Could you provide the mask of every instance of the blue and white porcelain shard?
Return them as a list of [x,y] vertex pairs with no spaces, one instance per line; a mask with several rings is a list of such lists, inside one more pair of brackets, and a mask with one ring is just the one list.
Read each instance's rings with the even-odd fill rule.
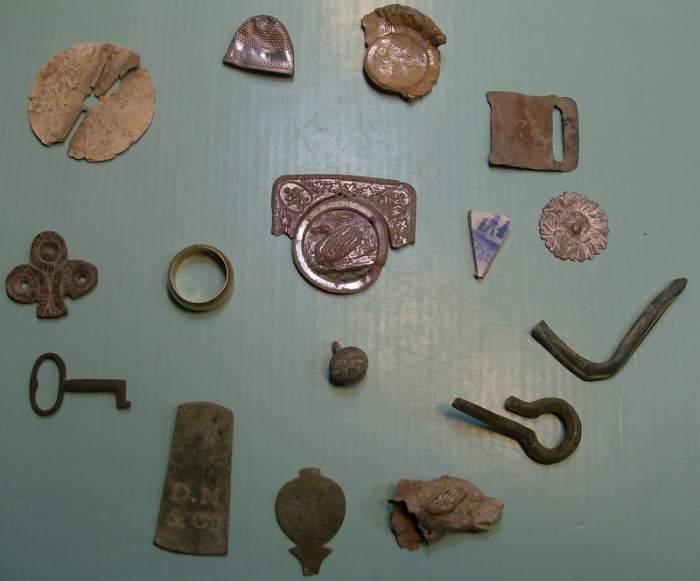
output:
[[503,214],[469,210],[469,223],[475,263],[474,277],[481,279],[485,277],[497,254],[504,242],[510,230],[511,219]]

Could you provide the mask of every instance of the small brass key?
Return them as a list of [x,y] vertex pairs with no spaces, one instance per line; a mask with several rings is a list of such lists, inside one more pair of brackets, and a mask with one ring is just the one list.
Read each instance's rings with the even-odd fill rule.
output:
[[[35,413],[41,416],[48,416],[54,414],[61,406],[66,392],[81,393],[98,393],[103,392],[114,393],[116,400],[116,408],[121,409],[127,409],[131,407],[131,402],[126,399],[126,380],[80,379],[66,379],[66,367],[62,358],[57,353],[45,353],[38,357],[33,366],[30,382],[30,403]],[[48,409],[41,409],[36,400],[36,394],[38,387],[38,372],[40,367],[45,360],[50,360],[55,363],[59,371],[59,383],[57,397],[53,406]]]

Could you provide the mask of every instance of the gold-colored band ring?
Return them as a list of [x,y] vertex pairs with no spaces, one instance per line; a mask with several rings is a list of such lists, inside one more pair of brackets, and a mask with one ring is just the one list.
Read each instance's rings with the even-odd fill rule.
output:
[[[168,274],[168,289],[173,299],[183,308],[194,311],[207,311],[220,307],[229,297],[233,288],[233,267],[225,254],[213,246],[202,244],[195,244],[187,247],[180,251],[171,261]],[[205,301],[192,301],[185,298],[177,292],[175,281],[178,272],[184,261],[195,255],[201,255],[208,256],[221,266],[225,274],[225,283],[214,297]]]

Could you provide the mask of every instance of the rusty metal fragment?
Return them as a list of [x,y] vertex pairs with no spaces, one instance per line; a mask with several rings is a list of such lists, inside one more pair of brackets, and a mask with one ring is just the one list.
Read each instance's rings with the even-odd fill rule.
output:
[[455,532],[482,532],[490,530],[494,524],[501,519],[504,505],[501,500],[485,496],[478,487],[468,481],[443,474],[439,479],[429,481],[415,480],[399,480],[396,495],[390,499],[394,506],[392,517],[392,529],[400,547],[413,551],[418,549],[422,540],[430,544],[448,533]]
[[[30,403],[35,413],[41,416],[48,416],[53,414],[61,407],[65,393],[111,393],[115,396],[117,409],[127,409],[131,408],[131,402],[126,399],[126,381],[122,380],[96,379],[66,379],[67,371],[63,360],[57,353],[44,353],[35,361],[30,378]],[[36,393],[38,389],[38,373],[40,367],[45,360],[52,360],[59,370],[59,382],[55,404],[49,409],[40,408],[36,399]]]
[[615,352],[609,360],[602,362],[594,362],[586,359],[579,355],[559,338],[544,321],[540,321],[531,331],[531,335],[565,367],[581,379],[585,381],[596,381],[611,378],[621,370],[666,310],[687,287],[687,278],[678,278],[673,281],[659,294],[652,301],[641,314],[625,336]]
[[493,430],[517,441],[527,456],[536,462],[543,464],[552,464],[560,462],[570,456],[577,448],[581,439],[582,427],[580,419],[575,409],[567,402],[558,398],[544,398],[531,402],[527,402],[512,396],[505,401],[505,408],[510,412],[528,418],[536,418],[543,414],[548,413],[555,415],[562,422],[564,430],[564,436],[558,445],[552,448],[547,448],[540,443],[534,431],[510,419],[497,414],[461,398],[457,398],[452,402],[452,407],[463,413],[479,420],[488,426]]
[[539,222],[540,234],[550,252],[559,259],[580,262],[591,259],[607,247],[608,225],[608,217],[598,204],[582,194],[574,192],[566,192],[551,199],[549,203],[543,209]]
[[[579,148],[579,130],[577,106],[573,99],[554,95],[544,96],[533,96],[512,92],[488,92],[486,96],[491,108],[491,151],[488,163],[495,166],[506,166],[524,169],[567,172],[575,169],[578,164]],[[561,112],[563,125],[563,157],[561,161],[554,159],[552,113],[555,108]]]
[[45,231],[37,235],[32,242],[30,253],[30,263],[18,266],[9,273],[6,279],[6,292],[12,300],[25,304],[38,303],[36,313],[39,319],[58,318],[69,314],[63,298],[68,297],[75,300],[90,291],[98,282],[98,273],[96,267],[91,263],[81,260],[69,260],[65,241],[61,235],[52,231]]
[[[100,104],[89,110],[70,143],[68,152],[69,156],[94,162],[112,159],[139,139],[150,125],[155,109],[155,92],[147,70],[140,68],[140,56],[127,48],[116,44],[82,43],[56,54],[41,70],[34,83],[29,96],[29,116],[31,128],[41,142],[46,145],[63,142],[85,108],[85,98],[92,95],[100,99]],[[112,94],[106,94],[120,78],[122,82]]]
[[329,372],[331,381],[335,384],[341,386],[346,386],[354,384],[362,380],[367,372],[368,366],[368,359],[366,354],[362,349],[353,346],[349,347],[343,347],[337,342],[333,342],[332,347],[333,354],[329,366]]
[[345,495],[339,485],[332,480],[323,476],[319,468],[306,468],[299,471],[299,477],[285,484],[278,493],[275,506],[277,521],[284,532],[297,546],[289,550],[301,563],[304,576],[318,574],[323,561],[333,550],[324,546],[333,538],[343,523],[346,507]]
[[386,261],[389,246],[398,248],[415,242],[416,193],[410,185],[397,181],[353,176],[316,174],[282,176],[275,181],[272,191],[272,231],[274,235],[287,234],[292,240],[292,254],[297,269],[308,282],[324,291],[341,294],[355,293],[368,287],[377,279]]
[[228,542],[231,462],[234,418],[231,409],[207,402],[191,402],[179,406],[175,423],[166,478],[164,484],[154,543],[161,548],[176,552],[197,555],[225,555],[228,551]]
[[291,39],[284,25],[276,18],[266,15],[258,15],[248,19],[237,30],[224,58],[224,63],[245,69],[250,69],[290,76],[294,74],[294,51]]
[[371,81],[382,90],[398,93],[410,102],[431,92],[439,76],[441,56],[438,47],[446,43],[446,37],[431,19],[417,10],[397,3],[379,8],[362,18],[361,24],[364,30],[367,49],[364,61],[364,69]]

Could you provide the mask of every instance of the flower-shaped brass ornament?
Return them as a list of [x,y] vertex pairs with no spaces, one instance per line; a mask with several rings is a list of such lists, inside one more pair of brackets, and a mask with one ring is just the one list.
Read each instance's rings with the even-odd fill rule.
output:
[[582,194],[574,192],[566,192],[554,198],[544,207],[539,222],[540,234],[550,252],[562,260],[582,261],[591,259],[607,246],[608,226],[608,217],[598,204]]
[[389,247],[398,248],[415,242],[416,193],[410,185],[397,181],[363,177],[320,174],[322,175],[289,175],[278,178],[272,186],[273,235],[287,234],[292,240],[292,255],[298,270],[307,281],[324,291],[340,294],[355,293],[368,287],[377,279],[386,261]]
[[96,267],[91,263],[81,260],[69,260],[65,241],[61,235],[52,231],[45,231],[36,236],[32,242],[30,254],[30,263],[18,266],[12,270],[6,279],[6,290],[9,297],[16,302],[27,304],[37,303],[37,317],[42,319],[57,318],[68,315],[68,311],[63,298],[78,299],[97,285],[98,275]]
[[439,77],[441,56],[438,47],[446,43],[446,37],[431,19],[417,10],[397,4],[393,4],[376,9],[361,20],[365,33],[365,42],[367,49],[364,61],[364,69],[371,81],[381,89],[398,93],[407,100],[411,101],[428,94]]

